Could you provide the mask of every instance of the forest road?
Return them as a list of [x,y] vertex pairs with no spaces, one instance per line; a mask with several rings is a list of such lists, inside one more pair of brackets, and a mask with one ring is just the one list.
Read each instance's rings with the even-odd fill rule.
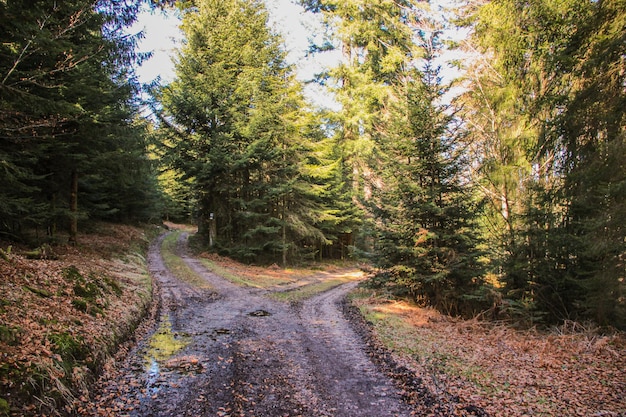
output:
[[275,300],[270,297],[271,291],[238,286],[209,271],[186,251],[186,237],[183,233],[178,246],[178,255],[198,274],[210,284],[211,290],[198,289],[179,280],[166,268],[159,251],[162,238],[150,248],[148,263],[150,271],[157,284],[161,303],[160,318],[152,335],[130,352],[113,381],[103,388],[99,409],[120,416],[231,416],[262,417],[299,416],[373,417],[413,415],[392,380],[379,370],[367,354],[364,342],[344,316],[340,301],[358,282],[350,282],[295,304]]

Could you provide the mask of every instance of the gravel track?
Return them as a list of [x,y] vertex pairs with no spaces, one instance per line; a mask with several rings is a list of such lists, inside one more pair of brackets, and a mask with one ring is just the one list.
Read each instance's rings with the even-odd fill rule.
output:
[[401,391],[371,360],[362,337],[358,335],[344,315],[341,303],[347,293],[358,284],[353,282],[339,286],[299,303],[291,304],[267,298],[269,291],[239,287],[209,271],[186,251],[186,235],[182,234],[177,254],[199,275],[211,285],[212,290],[197,289],[179,280],[165,267],[159,251],[162,239],[151,247],[148,257],[149,271],[157,282],[161,307],[154,334],[131,351],[117,372],[115,379],[102,389],[99,409],[112,411],[112,415],[146,416],[297,416],[374,417],[415,415],[402,399]]

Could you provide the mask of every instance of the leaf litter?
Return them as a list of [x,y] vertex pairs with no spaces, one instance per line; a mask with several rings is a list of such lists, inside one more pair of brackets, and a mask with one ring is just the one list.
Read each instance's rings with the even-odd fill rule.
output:
[[[459,404],[473,404],[493,416],[626,416],[626,337],[621,331],[603,334],[596,328],[569,322],[560,327],[542,331],[537,329],[517,330],[506,324],[453,318],[441,314],[433,309],[420,307],[405,301],[387,300],[368,290],[361,290],[352,300],[373,329],[372,335],[383,348],[393,352],[393,360],[414,375],[418,375],[431,392],[439,396],[453,399]],[[466,415],[461,406],[446,415]]]
[[[144,415],[145,410],[162,410],[161,415],[193,415],[213,410],[213,415],[251,415],[244,410],[253,410],[261,416],[278,397],[285,407],[275,410],[287,415],[342,415],[326,394],[313,392],[311,376],[302,373],[302,364],[297,361],[312,353],[301,352],[302,357],[278,348],[280,341],[293,336],[284,333],[271,338],[273,351],[261,340],[246,338],[240,322],[218,323],[193,335],[208,336],[204,343],[213,348],[210,358],[205,351],[186,348],[163,360],[152,384],[145,384],[146,360],[141,355],[129,360],[137,350],[132,341],[114,352],[114,343],[131,330],[151,302],[151,320],[143,322],[138,335],[149,335],[160,326],[154,324],[161,308],[169,308],[167,303],[196,303],[205,298],[213,303],[218,300],[199,291],[183,289],[162,306],[153,296],[138,243],[147,241],[144,230],[123,226],[102,226],[101,230],[81,240],[81,247],[55,246],[51,257],[47,249],[47,259],[27,259],[16,249],[0,262],[0,355],[0,397],[8,401],[13,415],[65,415],[70,413],[88,416]],[[602,334],[573,322],[548,332],[515,330],[505,324],[458,320],[407,303],[383,299],[359,289],[351,301],[361,312],[346,304],[346,314],[366,342],[369,355],[395,380],[414,415],[450,416],[465,415],[520,416],[556,415],[575,416],[626,416],[626,343],[623,333]],[[298,280],[316,282],[320,280],[300,271],[246,266],[220,257],[203,255],[267,291],[300,287]],[[186,409],[179,410],[167,403],[169,394],[190,384],[198,384],[198,390],[189,393]],[[217,371],[239,375],[222,388],[206,385],[205,377]],[[244,313],[271,311],[284,319],[285,314],[265,306],[256,309],[242,306]],[[90,391],[99,369],[105,372],[97,390]],[[72,267],[83,280],[67,282]],[[285,366],[280,360],[292,362],[286,375],[278,371]],[[317,346],[315,355],[324,355],[323,350],[336,348]],[[260,313],[255,320],[272,318]],[[120,368],[121,362],[136,371]],[[331,372],[305,368],[310,372]],[[155,281],[155,291],[163,284]],[[181,328],[176,319],[171,326]],[[317,338],[327,338],[323,332]]]
[[116,346],[131,336],[151,300],[151,281],[145,269],[145,261],[142,254],[151,238],[145,229],[128,226],[98,224],[91,233],[81,235],[79,246],[64,245],[46,246],[45,256],[33,257],[26,247],[10,247],[8,243],[0,242],[4,255],[0,261],[0,381],[0,401],[4,401],[10,415],[63,415],[75,411],[80,397],[85,396],[99,373],[112,359]]

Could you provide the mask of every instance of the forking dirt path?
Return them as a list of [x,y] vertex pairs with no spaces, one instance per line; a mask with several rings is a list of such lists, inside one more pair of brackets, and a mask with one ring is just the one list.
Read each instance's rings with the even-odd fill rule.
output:
[[413,415],[409,406],[403,401],[399,388],[370,360],[363,341],[342,313],[341,300],[358,282],[351,282],[322,293],[300,303],[291,304],[275,300],[267,296],[270,291],[237,286],[205,269],[200,262],[186,253],[185,235],[181,236],[178,254],[190,267],[210,284],[213,290],[198,289],[178,280],[165,266],[160,254],[161,237],[150,249],[148,261],[150,271],[158,287],[161,308],[155,333],[130,352],[113,379],[103,390],[94,414],[124,416],[234,416],[259,417],[298,416],[373,417]]

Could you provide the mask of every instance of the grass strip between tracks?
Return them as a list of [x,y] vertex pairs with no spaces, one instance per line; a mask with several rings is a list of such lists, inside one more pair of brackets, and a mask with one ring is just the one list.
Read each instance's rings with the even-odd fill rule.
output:
[[354,280],[354,278],[347,276],[341,276],[336,278],[330,279],[299,287],[291,290],[272,293],[271,297],[279,301],[292,302],[299,302],[343,284]]
[[211,285],[185,263],[185,261],[178,255],[176,250],[181,231],[176,230],[165,237],[161,246],[161,255],[166,266],[177,278],[197,288],[206,289],[211,289]]

